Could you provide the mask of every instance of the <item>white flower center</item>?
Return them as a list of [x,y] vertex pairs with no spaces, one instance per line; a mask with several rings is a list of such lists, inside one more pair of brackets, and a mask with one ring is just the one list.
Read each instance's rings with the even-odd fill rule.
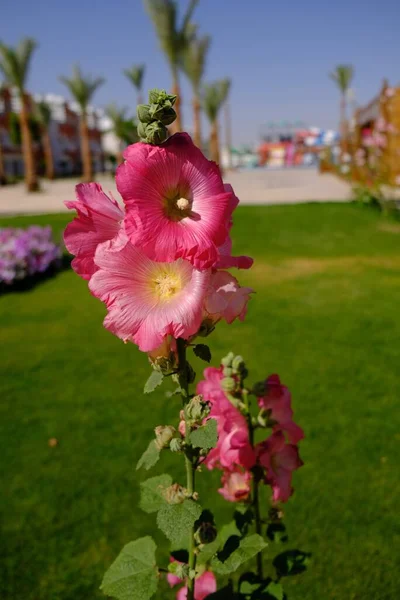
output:
[[182,210],[182,211],[187,209],[189,207],[190,203],[186,198],[182,197],[176,201],[176,205],[178,209]]

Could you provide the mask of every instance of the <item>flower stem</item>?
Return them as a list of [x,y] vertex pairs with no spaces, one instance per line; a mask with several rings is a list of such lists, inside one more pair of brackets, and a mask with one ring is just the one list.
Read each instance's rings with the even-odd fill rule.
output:
[[[253,472],[252,487],[252,506],[254,511],[255,525],[256,534],[261,535],[262,530],[259,495],[259,485],[260,481],[259,477],[258,468]],[[243,390],[243,398],[246,409],[249,432],[249,438],[252,448],[254,448],[254,434],[255,428],[253,424],[251,416],[249,396],[247,390]],[[260,552],[256,555],[257,569],[257,576],[261,579],[263,579],[263,574],[262,553]]]
[[[189,400],[189,389],[187,375],[186,344],[185,340],[178,337],[177,344],[179,371],[179,380],[182,391],[182,399],[184,406]],[[185,454],[185,458],[186,476],[187,480],[186,485],[187,491],[190,496],[193,496],[195,489],[195,473],[196,467],[190,452]],[[196,567],[196,559],[194,533],[196,532],[192,528],[189,541],[189,556],[188,563],[190,571],[193,572]],[[194,600],[195,582],[195,578],[189,577],[187,581],[187,600]],[[190,450],[190,426],[186,422],[185,431],[186,448]]]

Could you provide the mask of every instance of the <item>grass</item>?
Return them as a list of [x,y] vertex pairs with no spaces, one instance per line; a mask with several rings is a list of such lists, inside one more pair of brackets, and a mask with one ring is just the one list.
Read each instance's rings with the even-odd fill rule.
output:
[[[384,220],[372,210],[352,205],[315,205],[239,208],[234,230],[236,249],[257,258],[253,271],[240,274],[240,281],[257,289],[246,322],[219,327],[210,339],[215,364],[230,348],[245,355],[254,381],[276,371],[292,390],[296,417],[307,433],[300,452],[306,465],[295,475],[295,492],[285,510],[290,541],[281,549],[296,548],[312,553],[312,562],[306,573],[286,579],[285,587],[289,600],[390,600],[400,597],[400,584],[397,573],[400,556],[400,488],[398,476],[400,432],[399,400],[400,380],[400,226],[393,221]],[[175,419],[178,400],[164,398],[162,391],[145,398],[140,389],[149,372],[146,358],[132,345],[124,345],[101,327],[104,310],[100,303],[89,295],[85,282],[68,270],[26,292],[7,294],[0,298],[2,360],[0,378],[3,495],[1,501],[3,540],[1,547],[1,598],[5,600],[94,600],[102,597],[98,589],[103,572],[126,542],[153,531],[164,557],[166,542],[154,528],[154,518],[137,509],[139,481],[147,476],[133,469],[155,425]],[[51,224],[59,232],[70,217],[59,215],[1,220],[1,225]],[[199,477],[202,503],[209,504],[209,490],[219,480],[207,473]],[[219,499],[214,506],[218,524],[230,519],[231,507]],[[165,463],[171,473],[183,474],[178,459],[168,457]],[[57,437],[60,446],[49,449],[48,438]]]

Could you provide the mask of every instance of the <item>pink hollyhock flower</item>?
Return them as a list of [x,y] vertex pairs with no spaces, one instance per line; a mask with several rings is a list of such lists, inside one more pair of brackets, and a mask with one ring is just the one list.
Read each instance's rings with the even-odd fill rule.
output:
[[223,487],[217,491],[228,501],[233,502],[239,502],[247,500],[251,491],[250,482],[252,477],[250,471],[245,471],[237,467],[233,471],[225,470],[221,482]]
[[241,287],[236,278],[226,271],[214,271],[211,276],[209,287],[205,302],[205,310],[211,317],[213,321],[217,321],[223,318],[230,324],[237,318],[243,322],[247,311],[247,304],[253,291],[250,287]]
[[276,422],[273,428],[274,431],[282,431],[287,433],[289,441],[296,445],[300,440],[304,438],[304,432],[293,420],[293,411],[291,407],[291,394],[287,387],[281,384],[279,376],[275,374],[268,377],[266,381],[266,394],[262,397],[258,398],[258,404],[260,408],[270,412],[270,419]]
[[231,191],[225,191],[219,168],[215,163],[208,161],[186,133],[179,133],[172,136],[160,146],[139,143],[129,146],[124,153],[125,163],[118,167],[116,179],[118,189],[122,196],[127,210],[125,225],[128,236],[132,244],[139,247],[154,261],[171,262],[179,258],[188,259],[196,268],[206,269],[215,265],[218,260],[217,248],[225,242],[228,232],[228,225],[232,210]]
[[[195,600],[204,600],[210,595],[217,591],[217,583],[216,579],[214,575],[211,571],[206,571],[196,579],[195,582],[194,596]],[[187,587],[185,586],[178,591],[177,596],[177,600],[187,600]]]
[[[181,337],[186,339],[195,333],[201,324],[204,299],[208,284],[210,272],[197,270],[187,261],[180,259],[171,263],[152,262],[139,248],[133,246],[130,242],[122,243],[118,240],[105,242],[98,247],[95,256],[95,263],[98,268],[90,280],[89,287],[92,293],[106,304],[108,312],[103,325],[122,340],[135,342],[143,352],[149,352],[158,348],[166,336]],[[125,237],[123,231],[119,237]]]
[[[238,256],[236,257],[232,256],[232,241],[229,233],[228,234],[224,242],[218,249],[219,258],[215,268],[226,269],[233,267],[241,269],[249,269],[254,262],[252,258],[247,256]],[[239,203],[239,200],[235,194],[231,185],[229,184],[224,184],[225,191],[231,192],[231,196],[230,213],[232,214]],[[229,224],[229,232],[233,225],[233,218],[231,217]]]
[[229,400],[220,386],[220,381],[222,377],[222,370],[210,367],[205,369],[204,374],[206,379],[197,384],[197,393],[203,395],[204,400],[208,400],[211,405],[210,417],[216,419],[217,423],[218,439],[217,446],[210,451],[206,459],[205,463],[209,469],[220,468],[226,468],[230,469],[238,465],[248,469],[255,464],[255,453],[250,443],[246,419],[240,412]]
[[257,445],[256,449],[258,461],[266,470],[266,482],[270,484],[272,488],[274,502],[286,502],[293,492],[291,485],[292,472],[303,465],[302,459],[300,459],[297,446],[285,443],[285,438],[282,432],[275,432],[266,440]]
[[91,276],[97,269],[94,263],[94,256],[98,244],[114,238],[119,232],[124,215],[124,211],[119,206],[117,202],[106,195],[99,184],[95,183],[77,184],[76,189],[77,200],[64,202],[69,209],[75,209],[78,214],[67,226],[64,233],[64,242],[69,252],[75,256],[72,262],[72,267],[82,278],[89,280]]

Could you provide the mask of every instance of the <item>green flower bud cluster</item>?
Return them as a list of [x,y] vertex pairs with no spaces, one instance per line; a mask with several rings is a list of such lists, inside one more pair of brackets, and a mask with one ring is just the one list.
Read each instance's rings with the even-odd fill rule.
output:
[[140,104],[137,108],[137,116],[139,121],[138,130],[138,134],[141,141],[149,144],[158,145],[164,142],[168,136],[167,126],[173,123],[176,118],[176,113],[173,106],[178,96],[169,94],[164,90],[152,89],[149,93],[149,104]]
[[222,359],[221,363],[223,368],[222,372],[224,377],[221,381],[221,387],[226,393],[232,395],[241,389],[241,385],[243,381],[247,376],[248,372],[243,359],[241,355],[235,355],[231,352]]

